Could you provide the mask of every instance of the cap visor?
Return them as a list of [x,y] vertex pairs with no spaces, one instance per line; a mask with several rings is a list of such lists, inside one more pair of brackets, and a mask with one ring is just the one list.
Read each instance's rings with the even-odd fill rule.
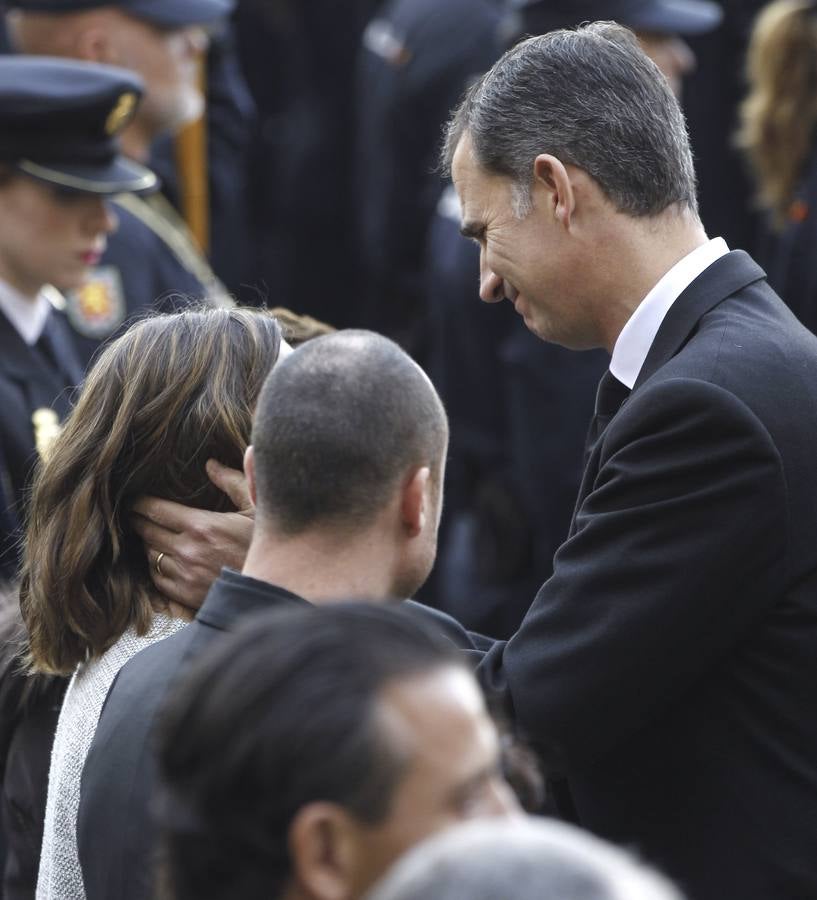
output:
[[644,4],[629,20],[623,16],[619,21],[636,30],[653,31],[660,33],[677,34],[691,36],[702,34],[713,30],[721,23],[723,16],[722,8],[716,3],[705,0],[658,0]]
[[146,19],[158,25],[171,28],[213,22],[230,15],[234,8],[234,0],[127,0],[122,5],[123,10],[137,17]]
[[25,160],[17,161],[16,168],[35,179],[70,190],[79,192],[108,195],[127,192],[136,193],[148,193],[157,189],[159,185],[158,177],[149,169],[137,163],[119,157],[108,163],[97,165],[85,164],[41,163]]

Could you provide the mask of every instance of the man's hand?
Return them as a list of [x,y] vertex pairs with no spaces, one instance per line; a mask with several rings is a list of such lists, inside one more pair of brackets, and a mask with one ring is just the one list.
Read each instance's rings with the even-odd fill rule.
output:
[[228,496],[238,511],[233,513],[219,513],[190,508],[174,502],[151,497],[141,497],[134,505],[133,526],[145,543],[152,579],[158,591],[169,600],[192,609],[200,607],[211,585],[224,565],[240,570],[243,565],[252,535],[254,512],[243,473],[223,466],[214,460],[207,462],[207,472],[211,481]]

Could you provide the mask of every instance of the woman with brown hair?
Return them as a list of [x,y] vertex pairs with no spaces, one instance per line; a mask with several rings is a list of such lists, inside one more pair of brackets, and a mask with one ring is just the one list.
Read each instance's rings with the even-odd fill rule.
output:
[[89,374],[75,407],[34,482],[19,601],[28,631],[31,668],[42,673],[73,675],[60,713],[52,756],[37,897],[84,897],[76,846],[75,828],[82,768],[106,694],[119,669],[135,652],[183,627],[190,615],[187,610],[163,599],[153,586],[145,550],[131,523],[132,505],[144,493],[217,512],[232,508],[229,499],[209,480],[205,466],[210,458],[239,469],[250,438],[253,410],[264,379],[277,359],[282,338],[275,318],[266,311],[239,309],[204,309],[142,320],[108,347]]
[[767,214],[771,234],[767,251],[761,257],[772,285],[806,326],[817,333],[817,4],[812,0],[774,0],[758,14],[748,50],[749,93],[741,108],[741,125],[736,139],[746,156],[757,186],[757,203]]

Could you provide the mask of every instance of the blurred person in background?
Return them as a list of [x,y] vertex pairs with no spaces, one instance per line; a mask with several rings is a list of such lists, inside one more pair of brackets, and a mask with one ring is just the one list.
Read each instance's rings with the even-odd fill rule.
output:
[[775,0],[760,13],[751,37],[748,58],[749,93],[741,108],[741,123],[738,139],[755,181],[757,202],[768,218],[770,235],[761,257],[771,283],[800,320],[813,332],[817,332],[817,129],[817,4],[808,0]]
[[0,575],[9,581],[17,577],[19,542],[31,473],[38,459],[46,456],[69,406],[71,391],[82,379],[83,370],[62,311],[62,291],[79,288],[103,253],[118,221],[108,201],[124,191],[150,191],[157,185],[153,172],[119,154],[118,137],[135,113],[142,91],[141,81],[128,72],[106,66],[43,58],[2,56],[0,60],[0,457],[2,461],[0,492],[5,505],[0,520]]
[[208,47],[199,59],[200,79],[206,103],[204,115],[173,132],[165,132],[153,142],[149,164],[161,179],[161,191],[183,218],[195,242],[230,295],[240,305],[258,306],[260,273],[251,266],[254,236],[249,219],[249,202],[257,187],[249,170],[251,143],[256,121],[256,108],[242,71],[242,61],[239,57],[234,24],[236,0],[228,0],[232,14],[206,25]]
[[[448,185],[429,227],[426,263],[426,287],[429,326],[429,371],[445,402],[451,422],[451,446],[440,558],[434,581],[435,596],[427,598],[475,630],[499,637],[511,636],[527,610],[528,598],[551,573],[553,556],[567,534],[583,469],[583,446],[599,380],[609,360],[602,349],[579,354],[537,340],[508,307],[478,307],[478,249],[460,238],[460,207],[452,185]],[[678,95],[696,60],[685,39],[717,28],[722,14],[718,4],[694,0],[514,0],[505,5],[494,51],[495,57],[526,35],[575,26],[585,20],[612,19],[636,31],[640,43]]]
[[[80,861],[88,900],[151,897],[155,833],[148,804],[156,774],[152,739],[158,710],[170,690],[205,647],[252,612],[309,603],[324,605],[344,596],[379,602],[411,596],[427,577],[435,557],[448,429],[444,409],[425,374],[396,344],[374,333],[345,331],[306,342],[277,365],[266,382],[255,411],[252,445],[245,458],[250,504],[256,510],[251,542],[243,564],[222,569],[190,628],[141,652],[120,670],[106,701],[84,770],[77,826]],[[186,591],[185,529],[193,523],[194,536],[225,531],[217,523],[225,514],[189,508],[189,504],[152,498],[138,508],[151,517],[140,525],[152,562],[151,575],[163,595],[201,604]],[[208,566],[232,565],[221,548],[201,544]],[[436,620],[444,630],[454,624],[441,615]]]
[[142,648],[184,627],[193,613],[163,599],[152,586],[150,566],[161,569],[161,559],[149,563],[131,521],[136,500],[146,492],[203,509],[238,512],[228,496],[211,480],[206,463],[215,457],[231,467],[239,466],[249,441],[253,411],[264,379],[279,357],[280,333],[276,320],[266,311],[234,309],[190,310],[140,321],[105,349],[87,377],[75,407],[34,481],[20,588],[20,605],[28,634],[28,661],[35,672],[71,678],[56,728],[51,759],[37,897],[84,898],[75,834],[81,771],[108,689],[120,667]]
[[428,225],[445,183],[436,166],[441,127],[469,79],[487,69],[496,57],[496,32],[501,16],[501,4],[495,0],[388,0],[380,6],[364,30],[358,56],[355,89],[356,110],[355,163],[356,222],[362,281],[360,317],[364,325],[397,339],[421,362],[427,350],[427,306],[424,293],[423,260]]
[[[209,43],[205,27],[220,20],[231,10],[231,0],[8,0],[7,22],[13,45],[23,53],[35,53],[118,65],[136,72],[145,83],[145,100],[122,134],[123,152],[134,161],[149,162],[153,141],[164,134],[172,133],[203,115],[204,100],[199,83],[199,62]],[[158,193],[147,201],[125,196],[116,198],[115,206],[120,228],[83,282],[66,295],[66,313],[73,330],[77,350],[86,365],[103,342],[120,331],[130,319],[152,309],[168,311],[185,305],[192,298],[217,305],[231,305],[231,301],[173,207]]]
[[534,900],[683,900],[680,893],[664,878],[625,852],[578,829],[559,822],[520,818],[512,820],[484,820],[457,825],[423,842],[407,853],[364,899],[369,900]]
[[314,3],[303,0],[241,0],[236,9],[235,24],[238,56],[258,113],[250,148],[249,179],[252,189],[249,204],[253,283],[258,285],[259,298],[277,306],[281,297],[299,313],[327,321],[339,328],[363,326],[356,312],[363,287],[355,255],[354,228],[357,201],[353,187],[355,97],[353,89],[354,63],[362,32],[379,0],[326,0]]
[[345,603],[317,609],[306,605],[254,615],[236,633],[218,641],[172,691],[159,723],[159,815],[168,898],[175,900],[357,900],[402,852],[423,838],[466,819],[512,816],[520,810],[503,775],[500,738],[475,680],[452,644],[421,626],[404,610]]
[[689,37],[688,42],[696,58],[696,67],[685,79],[683,105],[695,157],[701,219],[708,233],[721,234],[730,246],[741,246],[758,259],[765,230],[763,218],[752,201],[752,181],[734,136],[738,126],[739,107],[746,93],[745,61],[752,25],[759,10],[769,0],[718,0],[724,14],[721,24],[713,30]]

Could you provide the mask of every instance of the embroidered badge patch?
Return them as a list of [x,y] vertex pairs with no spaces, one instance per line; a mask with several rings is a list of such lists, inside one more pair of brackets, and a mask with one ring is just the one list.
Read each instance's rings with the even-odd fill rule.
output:
[[113,266],[101,266],[92,270],[87,280],[81,287],[66,294],[66,314],[73,328],[83,336],[101,340],[111,335],[125,319],[126,307],[121,277],[118,269]]

